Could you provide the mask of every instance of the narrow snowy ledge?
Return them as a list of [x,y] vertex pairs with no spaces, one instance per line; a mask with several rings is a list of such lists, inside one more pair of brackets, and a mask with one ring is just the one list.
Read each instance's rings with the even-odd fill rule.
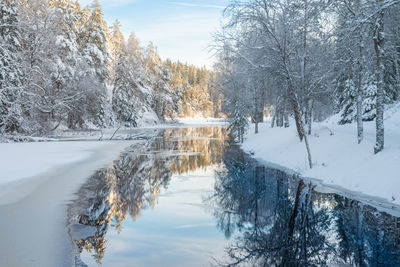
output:
[[310,144],[314,165],[313,169],[308,169],[306,150],[304,143],[300,143],[293,124],[289,129],[279,128],[270,128],[270,122],[266,122],[260,125],[260,133],[255,136],[253,127],[249,130],[242,148],[249,152],[253,152],[255,156],[269,162],[281,165],[294,170],[304,176],[319,179],[325,184],[338,186],[365,194],[383,198],[394,204],[400,204],[400,112],[398,108],[393,108],[386,113],[385,126],[385,150],[374,156],[373,149],[375,142],[375,122],[364,123],[364,140],[361,145],[357,144],[356,125],[337,125],[337,118],[333,117],[324,122],[314,124],[313,134],[310,138]]

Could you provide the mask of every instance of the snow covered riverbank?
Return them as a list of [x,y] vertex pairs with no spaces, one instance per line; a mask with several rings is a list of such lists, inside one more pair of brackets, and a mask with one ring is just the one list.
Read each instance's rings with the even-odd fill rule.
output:
[[305,177],[320,179],[323,184],[339,186],[349,190],[385,199],[391,203],[399,205],[400,201],[400,111],[399,107],[390,109],[386,114],[385,125],[385,149],[380,153],[374,156],[373,149],[375,142],[375,122],[368,122],[364,124],[364,140],[361,145],[357,144],[356,124],[344,125],[337,125],[337,118],[333,117],[323,123],[315,123],[312,136],[310,136],[310,144],[314,166],[312,170],[308,168],[306,149],[304,143],[300,143],[293,122],[289,129],[281,128],[270,128],[270,122],[268,121],[260,125],[260,133],[256,135],[252,125],[247,134],[243,147],[245,151],[252,152],[257,158],[292,169]]
[[167,121],[163,123],[155,124],[143,124],[135,128],[131,127],[109,128],[102,129],[100,128],[96,128],[77,130],[57,130],[50,134],[42,136],[30,136],[15,134],[0,135],[0,143],[18,143],[41,142],[68,141],[95,141],[118,140],[136,140],[152,136],[153,133],[159,129],[174,128],[200,127],[209,126],[224,126],[229,123],[224,118],[179,118],[175,121]]
[[105,142],[60,142],[38,143],[0,144],[0,189],[0,212],[2,220],[0,222],[0,235],[3,239],[0,243],[0,253],[1,265],[10,266],[72,266],[72,246],[65,227],[66,219],[66,204],[73,198],[76,191],[94,171],[103,167],[116,158],[127,147],[137,141],[107,141]]

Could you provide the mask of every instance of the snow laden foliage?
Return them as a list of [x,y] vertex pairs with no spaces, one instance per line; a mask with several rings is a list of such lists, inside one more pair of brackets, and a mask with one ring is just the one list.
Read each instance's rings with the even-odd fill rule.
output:
[[98,126],[105,127],[111,122],[107,120],[107,94],[106,83],[109,77],[108,66],[111,60],[111,57],[108,51],[107,46],[108,27],[103,18],[102,10],[98,0],[95,0],[93,4],[92,11],[87,19],[83,18],[82,26],[80,28],[80,34],[79,39],[81,52],[87,67],[86,68],[87,75],[91,76],[96,85],[98,102],[90,111],[93,118],[93,123]]
[[161,59],[158,54],[155,46],[151,43],[145,48],[145,57],[144,55],[145,63],[144,67],[148,75],[147,78],[147,83],[153,90],[149,92],[150,96],[151,106],[159,118],[163,119],[174,107],[172,96],[172,91],[171,91],[168,83],[172,77],[168,68],[162,64]]
[[113,73],[114,77],[113,81],[114,85],[112,100],[114,111],[118,120],[125,122],[126,125],[136,126],[138,117],[143,107],[141,99],[145,99],[147,98],[145,93],[143,81],[143,57],[141,53],[141,49],[138,42],[132,33],[126,46],[125,41],[117,23],[113,25],[114,55],[116,59],[113,68]]
[[215,73],[203,67],[199,68],[195,66],[181,63],[180,62],[174,63],[167,59],[166,64],[171,72],[170,87],[173,91],[173,98],[177,104],[173,109],[175,111],[170,115],[181,117],[215,117],[217,118],[221,116],[222,110],[222,100],[223,100],[221,87],[217,86]]
[[[220,31],[215,34],[214,48],[219,58],[217,66],[219,84],[223,89],[223,94],[227,104],[233,98],[239,96],[246,107],[245,112],[255,125],[255,132],[258,133],[258,123],[262,121],[265,114],[271,117],[271,128],[275,126],[289,128],[290,117],[294,118],[295,128],[300,141],[304,141],[310,167],[312,167],[311,150],[308,144],[308,136],[312,134],[313,122],[323,120],[333,114],[340,114],[339,124],[357,122],[357,140],[360,144],[363,139],[363,121],[376,120],[376,144],[373,151],[378,154],[384,147],[384,122],[383,117],[386,106],[399,101],[400,86],[400,49],[400,30],[398,22],[400,18],[400,0],[377,0],[335,1],[300,0],[285,1],[279,0],[246,0],[244,1],[232,1],[224,11],[224,23]],[[226,111],[235,114],[234,105],[227,107]]]
[[[134,34],[126,41],[120,29],[120,25],[118,21],[110,28],[104,20],[102,10],[98,0],[94,0],[92,4],[82,9],[77,0],[0,0],[0,133],[9,133],[16,132],[28,134],[42,134],[58,129],[78,129],[90,127],[132,127],[150,123],[154,124],[167,118],[179,116],[184,93],[183,86],[177,86],[172,78],[176,76],[172,61],[162,62],[153,43],[144,48],[137,40]],[[203,82],[209,86],[210,75]],[[208,99],[209,95],[202,96]]]
[[245,106],[239,100],[234,103],[233,113],[232,111],[230,118],[230,123],[228,129],[234,138],[237,138],[239,142],[243,143],[244,139],[244,135],[245,131],[248,126],[248,121],[245,110]]
[[21,126],[21,119],[22,111],[21,107],[22,103],[22,91],[21,87],[22,83],[22,71],[20,67],[20,61],[21,61],[19,53],[21,49],[21,37],[18,25],[18,12],[16,6],[17,1],[11,0],[1,0],[0,3],[0,133],[7,131],[9,132],[18,131]]

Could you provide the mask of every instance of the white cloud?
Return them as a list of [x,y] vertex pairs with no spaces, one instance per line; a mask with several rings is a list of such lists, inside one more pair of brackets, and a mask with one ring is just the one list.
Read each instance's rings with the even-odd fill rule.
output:
[[[135,0],[99,0],[100,3],[102,7],[116,7],[125,5],[137,1]],[[93,2],[93,0],[79,0],[81,6],[91,5]]]
[[217,5],[203,4],[199,4],[183,2],[168,2],[171,4],[183,6],[190,7],[194,7],[209,8],[224,9],[225,7],[226,6]]

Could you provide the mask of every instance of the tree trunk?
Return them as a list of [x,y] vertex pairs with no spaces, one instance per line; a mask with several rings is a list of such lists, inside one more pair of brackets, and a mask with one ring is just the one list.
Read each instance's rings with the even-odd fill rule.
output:
[[359,35],[359,48],[358,67],[358,71],[357,100],[356,98],[357,104],[357,134],[358,144],[362,143],[363,137],[363,126],[362,115],[363,91],[362,87],[363,69],[363,43],[362,34],[362,30],[361,28]]
[[[398,61],[400,60],[400,53],[396,52],[398,51],[396,49],[394,58],[395,76],[395,81],[396,85],[395,86],[398,93],[395,100],[397,101],[399,97],[400,93],[400,73]],[[398,37],[400,41],[400,35],[398,35]]]
[[312,169],[313,165],[312,164],[312,160],[311,153],[310,149],[307,135],[304,135],[304,137],[307,153],[308,157],[308,161],[310,169]]
[[298,136],[301,142],[303,142],[302,141],[304,137],[304,129],[303,127],[302,118],[298,102],[295,94],[292,88],[291,90],[290,88],[291,94],[290,100],[294,114],[297,132],[298,132]]
[[274,128],[276,117],[276,111],[274,111],[273,116],[271,122],[271,128]]
[[274,128],[275,122],[276,120],[277,110],[279,98],[277,98],[274,108],[273,113],[271,124],[271,128]]
[[[383,150],[384,146],[384,83],[383,79],[384,73],[384,67],[383,63],[384,59],[384,23],[383,19],[384,17],[384,13],[382,10],[377,16],[374,27],[374,37],[373,37],[376,56],[376,85],[377,89],[376,104],[376,143],[374,149],[374,153],[376,154]],[[377,1],[381,2],[380,0]]]
[[310,98],[307,102],[307,134],[310,135],[311,135],[312,131],[312,123],[313,117],[312,119],[313,113],[313,102]]
[[285,108],[284,119],[284,127],[287,128],[290,126],[288,115],[287,111],[286,110]]
[[277,126],[279,127],[283,127],[283,117],[282,106],[279,110],[277,118]]
[[287,128],[290,126],[289,123],[288,113],[287,106],[287,97],[285,97],[284,104],[284,127]]
[[301,143],[304,138],[308,157],[308,161],[310,169],[312,168],[312,161],[311,152],[309,144],[307,135],[304,134],[304,126],[303,124],[299,106],[296,95],[293,88],[289,82],[289,89],[290,99],[295,117],[297,131]]

